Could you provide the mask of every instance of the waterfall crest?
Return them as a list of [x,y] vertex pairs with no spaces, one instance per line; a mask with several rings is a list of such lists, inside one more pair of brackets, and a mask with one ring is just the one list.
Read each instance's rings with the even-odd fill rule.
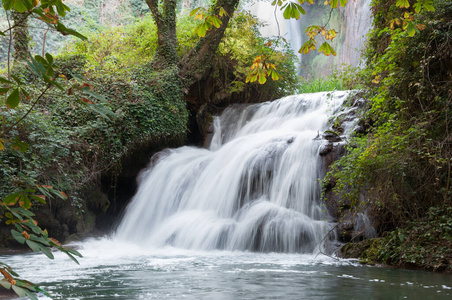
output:
[[328,118],[342,103],[348,92],[334,92],[289,96],[273,102],[251,105],[236,105],[225,110],[222,115],[214,118],[214,135],[209,149],[186,147],[164,151],[155,155],[150,166],[141,174],[139,189],[129,205],[116,234],[117,238],[126,239],[144,245],[159,247],[167,244],[183,248],[207,250],[213,249],[313,253],[332,226],[324,209],[321,205],[318,179],[320,175],[320,161],[318,153],[321,142],[316,138],[320,132],[325,130]]

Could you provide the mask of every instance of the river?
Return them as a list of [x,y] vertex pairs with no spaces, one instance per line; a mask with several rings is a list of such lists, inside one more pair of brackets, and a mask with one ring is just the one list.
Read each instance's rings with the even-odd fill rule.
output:
[[[55,253],[55,260],[50,260],[39,254],[14,255],[0,258],[14,267],[22,277],[39,284],[55,299],[236,299],[452,299],[452,278],[448,275],[361,265],[355,261],[335,259],[320,255],[272,253],[262,253],[235,251],[196,251],[165,247],[156,249],[143,247],[106,238],[75,244],[85,257],[80,259],[80,265],[75,264],[61,253]],[[39,299],[50,299],[40,294]]]

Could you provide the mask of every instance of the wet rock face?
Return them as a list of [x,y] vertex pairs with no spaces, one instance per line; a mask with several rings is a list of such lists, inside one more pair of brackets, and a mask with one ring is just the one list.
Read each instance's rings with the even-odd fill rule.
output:
[[[365,121],[359,118],[359,113],[360,109],[365,107],[366,103],[365,99],[355,96],[344,105],[341,110],[334,115],[330,121],[330,129],[319,135],[318,139],[321,143],[319,150],[319,155],[322,160],[322,178],[330,171],[332,164],[346,154],[346,142],[349,137],[355,134],[364,134],[368,131]],[[375,237],[375,232],[367,215],[361,214],[357,214],[352,208],[351,203],[349,203],[333,193],[333,189],[336,184],[335,178],[331,178],[329,182],[326,183],[324,196],[326,205],[331,216],[338,223],[337,230],[338,237],[341,242],[359,241],[370,238]]]

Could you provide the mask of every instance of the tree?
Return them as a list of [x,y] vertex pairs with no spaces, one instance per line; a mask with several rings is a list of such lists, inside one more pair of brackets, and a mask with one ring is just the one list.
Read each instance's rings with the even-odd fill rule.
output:
[[[3,117],[0,132],[0,152],[8,148],[14,151],[26,151],[29,146],[12,133],[18,124],[26,118],[49,90],[56,89],[74,96],[76,100],[85,105],[89,106],[95,103],[85,97],[100,97],[91,91],[92,86],[85,82],[68,84],[65,77],[58,76],[53,57],[48,53],[32,57],[28,48],[28,41],[27,18],[34,18],[43,22],[48,26],[64,35],[71,35],[84,39],[86,38],[77,32],[64,26],[59,19],[70,9],[59,0],[44,0],[40,2],[27,0],[3,0],[1,7],[5,10],[8,20],[8,28],[0,30],[0,36],[9,35],[9,50],[14,39],[14,62],[25,61],[29,71],[43,84],[35,88],[40,92],[33,94],[29,92],[30,86],[18,76],[14,75],[13,71],[18,65],[14,64],[11,69],[10,50],[8,54],[7,73],[5,77],[0,76],[0,96],[5,100],[0,109],[16,116],[10,123]],[[34,218],[34,213],[29,210],[34,203],[45,204],[47,199],[52,198],[67,199],[66,194],[47,185],[41,185],[25,175],[20,174],[16,177],[12,178],[9,192],[0,202],[0,222],[12,228],[10,232],[12,237],[18,242],[27,246],[35,252],[41,252],[53,260],[53,255],[50,249],[54,248],[65,253],[78,264],[76,256],[81,257],[80,253],[63,245],[49,236],[47,230],[40,228]],[[36,285],[20,278],[9,265],[0,261],[0,273],[3,277],[0,281],[0,285],[4,288],[13,290],[18,296],[37,299],[35,292],[45,292]],[[18,109],[20,102],[26,104],[23,111]],[[74,74],[74,77],[84,81],[81,77]],[[9,18],[11,13],[14,23]]]
[[15,10],[11,11],[12,17],[14,21],[13,30],[14,50],[13,57],[15,61],[23,61],[27,59],[29,55],[29,42],[28,21],[27,23],[28,14],[19,12]]
[[[181,58],[177,57],[176,15],[177,0],[146,0],[157,26],[158,32],[158,45],[157,54],[154,59],[154,66],[155,70],[176,69],[180,80],[177,84],[186,92],[183,96],[188,104],[196,111],[209,102],[208,96],[201,92],[199,87],[204,87],[213,69],[212,62],[230,20],[239,5],[240,0],[215,0],[209,9],[195,8],[190,15],[203,22],[195,29],[200,38],[197,44],[188,54]],[[333,29],[328,29],[326,24],[309,26],[306,32],[310,39],[300,48],[300,53],[307,53],[317,48],[317,37],[322,36],[324,41],[318,50],[326,55],[337,55],[328,42],[336,37],[337,32]],[[255,59],[247,81],[258,81],[262,84],[266,82],[268,76],[276,81],[280,78],[275,64],[271,63],[269,57],[262,55]],[[276,0],[271,4],[277,9],[283,10],[285,19],[295,18],[299,19],[301,15],[306,13],[301,4],[314,4],[314,0],[299,0],[295,1],[285,0]],[[347,0],[326,0],[324,4],[330,6],[332,10],[346,5]]]
[[[210,30],[206,30],[196,45],[189,54],[182,58],[178,58],[177,51],[176,22],[176,14],[177,0],[166,0],[162,1],[152,0],[146,0],[157,26],[158,32],[158,46],[153,65],[156,70],[175,69],[181,81],[174,83],[179,85],[180,91],[187,90],[185,97],[188,103],[193,104],[197,109],[204,103],[208,102],[208,99],[204,99],[198,94],[191,92],[191,87],[196,83],[205,80],[209,75],[212,68],[211,62],[217,50],[231,17],[239,4],[240,0],[217,0],[211,7],[204,20]],[[214,19],[215,23],[213,27],[209,22]]]

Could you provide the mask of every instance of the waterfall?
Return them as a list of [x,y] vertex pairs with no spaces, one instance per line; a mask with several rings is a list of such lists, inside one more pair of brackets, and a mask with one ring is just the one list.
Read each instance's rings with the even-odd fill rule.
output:
[[355,66],[359,66],[361,64],[360,57],[360,52],[364,45],[367,39],[367,34],[371,28],[372,22],[371,4],[372,0],[361,0],[359,1],[349,1],[345,7],[344,18],[345,26],[344,39],[338,50],[339,65],[344,64]]
[[214,135],[209,149],[186,147],[162,151],[153,157],[150,166],[139,176],[140,184],[136,194],[127,208],[123,219],[116,233],[117,238],[124,239],[147,246],[160,247],[168,244],[183,248],[209,250],[213,249],[312,253],[316,250],[331,227],[328,215],[321,203],[318,179],[320,175],[319,147],[323,143],[315,137],[325,130],[329,115],[339,108],[348,92],[334,92],[289,96],[273,102],[251,105],[235,105],[225,110],[222,115],[214,118]]
[[[282,11],[271,5],[272,1],[260,0],[246,5],[245,9],[249,11],[261,20],[267,25],[261,28],[260,31],[263,36],[268,38],[278,36],[278,34],[287,40],[291,48],[297,56],[300,64],[299,72],[308,77],[312,76],[315,77],[329,75],[334,69],[338,69],[343,65],[350,65],[356,67],[361,65],[361,51],[367,38],[366,36],[372,25],[371,0],[349,1],[345,7],[335,10],[330,17],[330,7],[323,5],[323,1],[313,5],[304,4],[303,7],[306,11],[306,15],[302,15],[299,20],[292,19],[288,20],[284,19]],[[333,28],[339,32],[337,37],[332,44],[337,52],[337,56],[323,57],[319,58],[317,51],[303,56],[297,52],[308,38],[305,33],[306,28],[310,25],[322,25],[329,22],[329,28]]]

